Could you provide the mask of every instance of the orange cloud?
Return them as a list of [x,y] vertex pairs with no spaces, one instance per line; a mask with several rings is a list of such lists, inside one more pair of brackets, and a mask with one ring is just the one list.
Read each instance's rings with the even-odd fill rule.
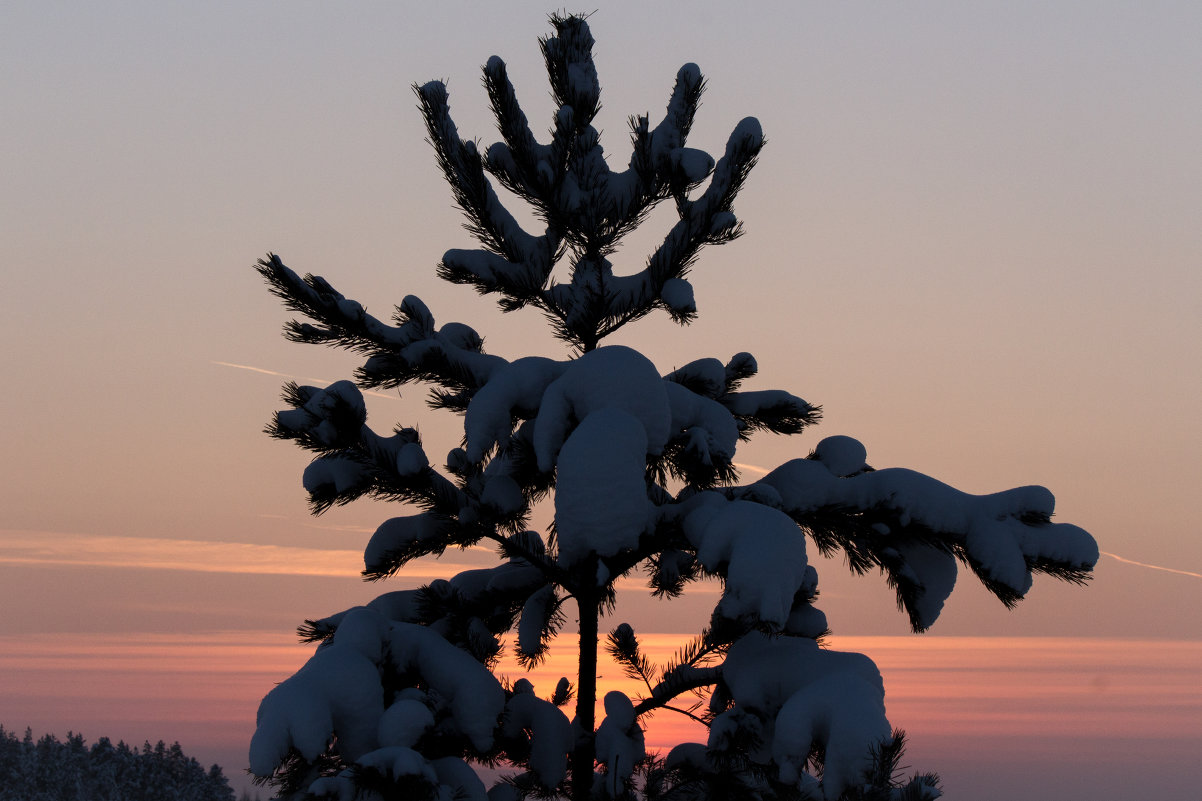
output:
[[[360,550],[331,550],[285,546],[178,539],[88,535],[18,530],[0,530],[0,564],[21,565],[85,566],[227,573],[312,576],[357,576],[364,567]],[[405,577],[421,580],[438,578],[478,566],[465,563],[415,561],[406,567]]]

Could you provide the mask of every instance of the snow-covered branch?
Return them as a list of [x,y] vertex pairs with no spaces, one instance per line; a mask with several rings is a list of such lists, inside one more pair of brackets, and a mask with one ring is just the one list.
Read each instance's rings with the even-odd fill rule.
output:
[[820,443],[812,458],[789,461],[751,486],[768,492],[760,496],[782,509],[809,532],[821,550],[843,549],[852,568],[861,573],[878,566],[886,571],[916,631],[926,629],[935,621],[956,580],[956,557],[970,566],[987,588],[1008,605],[1013,605],[1029,591],[1033,572],[1044,572],[1069,581],[1084,582],[1098,559],[1097,545],[1089,534],[1076,526],[1049,522],[1054,510],[1053,494],[1041,487],[1026,487],[980,496],[964,493],[925,475],[901,468],[872,470],[866,465],[864,446],[848,437],[834,437]]

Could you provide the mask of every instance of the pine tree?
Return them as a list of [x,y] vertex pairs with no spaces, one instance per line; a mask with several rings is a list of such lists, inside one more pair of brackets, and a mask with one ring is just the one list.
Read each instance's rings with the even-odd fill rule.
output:
[[89,783],[93,790],[95,801],[115,801],[121,797],[121,771],[120,754],[107,737],[101,737],[91,748],[89,754]]
[[[389,325],[315,275],[299,276],[273,254],[256,267],[286,306],[310,319],[285,325],[289,340],[343,347],[367,357],[354,379],[321,388],[289,384],[267,432],[316,453],[303,476],[314,513],[366,496],[408,504],[414,513],[384,521],[366,545],[364,577],[373,581],[397,574],[412,560],[482,543],[494,545],[501,564],[396,593],[300,627],[303,638],[319,644],[310,662],[264,697],[250,751],[251,771],[273,784],[280,796],[505,799],[532,797],[685,799],[934,798],[940,793],[934,775],[898,776],[903,737],[885,720],[883,679],[869,658],[821,647],[828,622],[816,605],[817,573],[807,554],[807,537],[823,556],[842,555],[854,573],[881,572],[917,632],[935,622],[962,563],[1008,607],[1025,596],[1035,572],[1084,583],[1098,556],[1094,540],[1079,527],[1050,523],[1054,498],[1038,486],[973,497],[911,470],[871,468],[860,442],[834,436],[755,481],[740,484],[734,449],[758,431],[793,435],[819,420],[820,408],[783,390],[742,390],[758,369],[751,354],[699,359],[665,375],[633,348],[600,344],[617,329],[658,310],[684,325],[698,314],[688,277],[701,250],[741,236],[733,205],[765,143],[758,123],[750,117],[737,124],[720,159],[685,145],[706,83],[693,63],[679,69],[663,121],[631,117],[629,168],[611,171],[592,125],[601,97],[585,18],[555,15],[541,46],[556,107],[547,144],[535,139],[501,59],[489,58],[482,75],[503,140],[483,150],[458,135],[441,81],[415,87],[437,161],[479,247],[448,250],[437,268],[441,278],[497,297],[501,311],[535,307],[570,350],[563,360],[489,355],[475,329],[456,321],[440,326],[417,297],[404,298]],[[614,609],[616,581],[641,570],[653,595],[671,599],[702,577],[718,578],[723,591],[710,620],[668,665],[651,665],[629,624],[609,630],[605,648],[649,689],[642,699],[609,692],[597,723],[597,660],[602,618]],[[416,428],[398,427],[385,436],[368,427],[360,388],[394,388],[414,382],[429,384],[431,408],[463,414],[464,439],[440,468],[432,466]],[[505,635],[524,666],[545,657],[575,607],[579,674],[539,693],[525,678],[508,685],[493,675]],[[679,218],[637,273],[618,274],[608,259],[655,205],[671,200]],[[680,744],[663,758],[646,754],[640,719],[672,706],[708,725],[708,743]],[[501,203],[496,184],[532,207],[545,231],[528,234]],[[515,773],[486,791],[471,765],[511,766]],[[545,537],[529,529],[533,508],[550,498],[555,518]]]

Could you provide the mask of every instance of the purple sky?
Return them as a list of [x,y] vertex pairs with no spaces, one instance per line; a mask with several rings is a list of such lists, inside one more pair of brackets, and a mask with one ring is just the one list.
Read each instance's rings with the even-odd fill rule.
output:
[[[591,18],[603,91],[602,134],[614,165],[626,161],[625,115],[662,110],[677,67],[696,60],[710,83],[690,144],[717,151],[739,118],[757,115],[770,142],[736,207],[748,230],[742,241],[704,253],[693,274],[701,317],[687,330],[655,318],[632,327],[618,341],[640,347],[665,372],[695,358],[752,351],[762,368],[753,388],[785,388],[825,408],[824,424],[800,439],[760,438],[738,456],[751,469],[805,454],[822,435],[850,434],[864,441],[874,466],[910,466],[977,494],[1038,482],[1058,495],[1058,519],[1090,529],[1106,554],[1086,590],[1039,578],[1028,600],[1011,614],[965,579],[932,633],[945,636],[1080,637],[1196,642],[1202,629],[1202,545],[1194,507],[1202,477],[1202,233],[1202,69],[1195,44],[1202,8],[1193,3],[789,4],[732,18],[731,5],[609,3]],[[317,272],[379,314],[412,292],[441,319],[471,322],[498,355],[563,354],[535,314],[502,317],[490,302],[436,280],[432,270],[445,248],[470,246],[433,161],[408,84],[446,78],[461,133],[495,140],[477,68],[493,52],[505,58],[536,131],[551,115],[536,44],[548,7],[522,1],[484,19],[473,4],[452,1],[415,13],[398,5],[112,3],[94,6],[23,2],[7,5],[0,31],[1,247],[4,427],[0,427],[0,641],[64,644],[89,635],[121,643],[168,635],[279,631],[374,596],[354,578],[365,537],[394,510],[363,503],[309,519],[299,481],[306,456],[261,434],[284,380],[335,381],[357,366],[351,356],[287,344],[278,333],[286,314],[249,267],[270,249],[296,270]],[[883,581],[820,565],[823,606],[837,635],[898,635],[907,630]],[[368,399],[375,423],[419,425],[432,454],[458,444],[457,419],[424,410],[421,387]],[[706,599],[663,608],[632,589],[619,612],[649,631],[692,632]],[[0,718],[6,728],[55,727],[74,709],[89,740],[108,733],[100,707],[45,698],[43,719]],[[654,215],[615,261],[639,265],[668,219]],[[1023,756],[943,753],[990,776]],[[1115,761],[1083,749],[1070,774],[1041,759],[1037,770],[1062,777]],[[180,720],[144,714],[145,738],[175,740]],[[1159,687],[1153,661],[1127,668]],[[412,584],[456,569],[424,564]],[[0,685],[10,686],[18,668],[0,659]],[[1197,699],[1183,706],[1202,732]],[[450,555],[469,564],[487,554]]]

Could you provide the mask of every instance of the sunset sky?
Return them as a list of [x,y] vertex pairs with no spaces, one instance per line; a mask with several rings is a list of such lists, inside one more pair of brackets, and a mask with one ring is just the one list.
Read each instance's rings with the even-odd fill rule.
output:
[[[930,634],[913,638],[880,577],[853,578],[838,560],[819,564],[821,600],[839,647],[869,653],[883,669],[891,722],[911,732],[911,765],[943,773],[950,798],[1083,799],[1138,786],[1147,798],[1187,798],[1202,778],[1202,538],[1197,517],[1202,452],[1202,5],[1194,2],[754,3],[698,3],[604,2],[590,20],[603,93],[599,126],[613,167],[627,162],[626,116],[647,111],[658,121],[680,64],[697,61],[710,83],[689,144],[719,153],[740,118],[758,116],[769,143],[736,206],[747,236],[703,255],[692,275],[701,317],[688,329],[648,318],[615,339],[643,350],[664,373],[694,359],[753,352],[761,369],[749,388],[784,388],[825,408],[819,429],[792,439],[761,436],[738,454],[746,476],[808,452],[823,435],[850,434],[866,444],[871,465],[912,467],[975,494],[1040,483],[1057,494],[1057,519],[1089,529],[1104,552],[1092,584],[1080,589],[1043,577],[1013,613],[965,577]],[[299,272],[317,272],[381,317],[407,293],[421,296],[438,320],[471,323],[499,356],[565,355],[536,313],[501,316],[491,301],[437,280],[433,269],[446,248],[471,246],[429,149],[410,84],[444,78],[461,134],[496,141],[478,67],[492,54],[503,56],[537,135],[551,119],[537,39],[553,6],[523,0],[483,14],[479,3],[7,3],[0,15],[0,337],[0,412],[0,723],[9,729],[169,741],[238,775],[258,699],[306,659],[290,634],[297,623],[491,560],[486,550],[418,564],[387,586],[360,583],[361,549],[378,522],[403,510],[364,502],[311,519],[299,481],[306,455],[261,434],[286,379],[319,385],[350,376],[355,356],[286,343],[279,328],[289,317],[249,266],[270,250]],[[666,648],[699,629],[716,597],[711,587],[671,605],[653,601],[632,581],[610,626],[626,619]],[[458,418],[424,409],[422,386],[367,398],[374,426],[417,425],[432,456],[459,444]],[[617,271],[634,272],[672,219],[665,208],[617,255]]]

